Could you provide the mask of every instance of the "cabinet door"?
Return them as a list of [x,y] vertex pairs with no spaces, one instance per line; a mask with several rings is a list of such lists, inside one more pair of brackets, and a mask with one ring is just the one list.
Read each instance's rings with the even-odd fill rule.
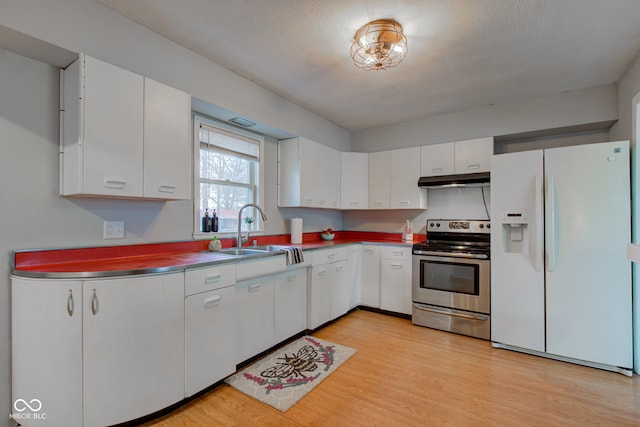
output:
[[234,286],[223,288],[190,296],[185,299],[185,396],[190,396],[224,378],[235,371],[236,365],[235,349],[236,345],[236,333],[234,325],[236,321],[237,309],[235,301],[236,292]]
[[330,279],[331,289],[330,319],[332,320],[347,313],[350,308],[352,293],[352,289],[351,284],[347,281],[349,277],[346,261],[340,261],[329,265],[331,277]]
[[315,267],[311,268],[308,297],[307,329],[314,329],[331,320],[331,274],[329,265],[320,265]]
[[116,279],[87,281],[83,283],[83,351],[84,427],[110,425],[137,418],[168,406],[184,398],[184,279],[182,273]]
[[420,178],[420,146],[406,149],[394,150],[390,151],[390,207],[394,209],[417,209],[426,208],[426,191],[417,186],[418,179]]
[[454,174],[455,152],[455,142],[450,142],[448,143],[434,144],[421,147],[421,176],[434,176]]
[[367,153],[357,153],[343,152],[341,160],[341,209],[368,209],[368,164],[369,162]]
[[491,161],[493,153],[493,137],[489,137],[455,142],[455,173],[470,173],[489,172],[491,168]]
[[150,79],[144,78],[144,197],[163,199],[190,199],[191,169],[191,163],[190,114],[191,108],[189,95],[183,92]]
[[[12,351],[12,402],[20,398],[28,402],[37,398],[43,405],[42,410],[47,416],[43,419],[20,419],[20,424],[26,426],[82,426],[82,301],[81,282],[72,281],[36,280],[14,277],[11,281],[12,309],[11,313]],[[17,411],[12,407],[12,413]],[[33,414],[38,415],[40,411]]]
[[362,245],[358,244],[347,247],[347,278],[346,280],[349,285],[351,294],[349,305],[349,309],[359,306],[361,303],[361,291],[362,251]]
[[302,206],[301,195],[301,167],[300,138],[292,138],[278,141],[278,206],[283,207]]
[[143,173],[142,169],[143,149],[143,77],[128,71],[87,56],[81,56],[79,60],[84,59],[84,88],[82,118],[83,139],[80,143],[84,146],[83,164],[79,166],[84,184],[82,192],[86,194],[115,196],[138,197],[142,196]]
[[274,313],[275,343],[281,342],[306,329],[307,311],[307,269],[303,268],[278,275],[275,279],[274,302]]
[[339,172],[341,168],[341,153],[330,147],[322,145],[321,147],[322,157],[317,161],[320,165],[320,173],[316,178],[321,184],[321,198],[319,202],[320,206],[332,209],[339,209],[341,200],[341,176]]
[[[321,179],[328,166],[323,164],[322,159],[326,157],[322,145],[313,141],[301,137],[300,140],[300,202],[301,206],[312,207],[326,207],[327,200],[323,197],[325,182]],[[336,167],[337,165],[331,166]]]
[[362,250],[361,291],[361,304],[371,307],[378,308],[380,304],[380,247],[372,245],[363,245]]
[[389,209],[390,205],[390,155],[389,151],[369,153],[369,209]]
[[411,275],[411,261],[399,259],[393,259],[383,258],[380,263],[380,308],[394,312],[408,314],[412,314]]
[[262,352],[275,344],[274,331],[274,278],[271,276],[247,281],[236,284],[236,299],[238,311],[236,329],[237,338],[236,356],[238,364]]

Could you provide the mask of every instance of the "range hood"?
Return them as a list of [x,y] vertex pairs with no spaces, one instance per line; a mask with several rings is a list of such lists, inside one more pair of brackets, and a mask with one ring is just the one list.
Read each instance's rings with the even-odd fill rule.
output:
[[418,186],[428,188],[438,188],[461,187],[469,187],[488,186],[490,181],[490,172],[485,172],[483,173],[461,174],[436,176],[420,177],[418,181]]

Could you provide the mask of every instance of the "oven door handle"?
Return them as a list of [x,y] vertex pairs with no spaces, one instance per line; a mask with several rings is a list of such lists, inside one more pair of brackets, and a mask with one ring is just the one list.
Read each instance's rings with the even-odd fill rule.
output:
[[414,307],[422,311],[432,312],[432,313],[449,315],[451,316],[469,319],[474,320],[486,321],[489,317],[485,315],[476,314],[470,314],[454,312],[442,309],[439,309],[425,306],[420,304],[414,303]]
[[428,251],[424,250],[414,249],[413,252],[414,255],[441,256],[439,257],[452,257],[474,259],[480,259],[484,260],[490,258],[485,254],[470,254],[455,252]]

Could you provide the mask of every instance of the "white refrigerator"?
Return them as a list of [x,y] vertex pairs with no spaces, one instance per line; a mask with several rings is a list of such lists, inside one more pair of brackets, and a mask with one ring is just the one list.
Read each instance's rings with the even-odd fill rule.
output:
[[626,253],[627,245],[630,240],[630,170],[629,141],[621,141],[556,148],[497,155],[493,156],[491,172],[492,215],[491,254],[491,339],[495,347],[504,347],[623,372],[632,369],[632,296],[631,265]]

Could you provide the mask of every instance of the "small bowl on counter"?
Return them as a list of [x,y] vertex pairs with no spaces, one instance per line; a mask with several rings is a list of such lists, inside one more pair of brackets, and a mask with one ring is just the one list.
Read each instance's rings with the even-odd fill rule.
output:
[[335,234],[334,233],[328,234],[324,233],[320,233],[322,239],[328,241],[334,240],[335,236]]

